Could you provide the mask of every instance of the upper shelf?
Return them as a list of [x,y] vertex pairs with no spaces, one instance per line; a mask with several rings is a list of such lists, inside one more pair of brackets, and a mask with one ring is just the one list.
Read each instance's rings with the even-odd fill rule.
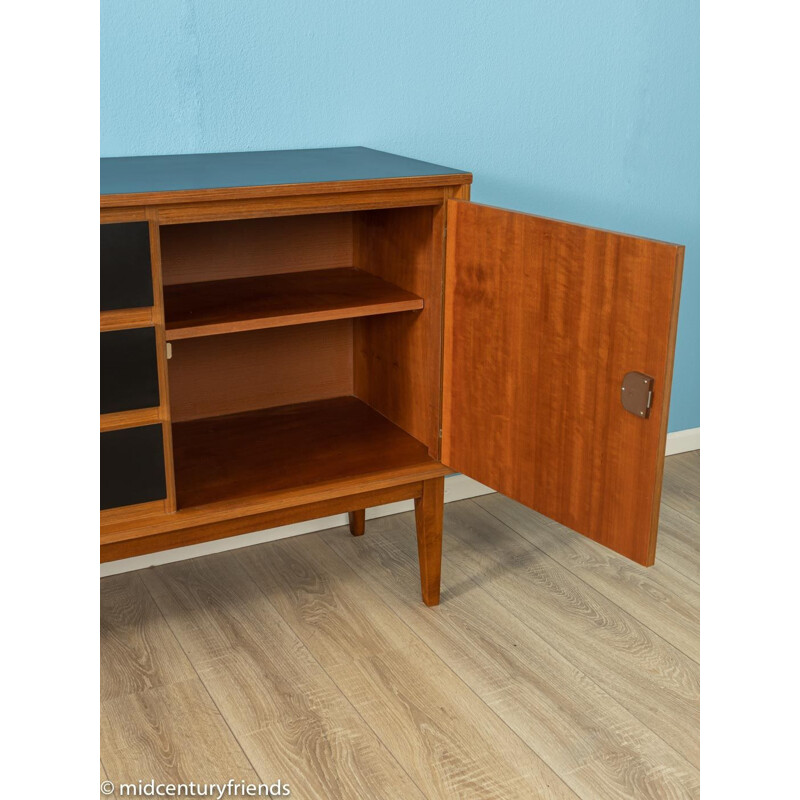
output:
[[423,309],[423,299],[367,272],[351,268],[335,268],[234,279],[164,286],[166,337],[168,341],[244,331]]

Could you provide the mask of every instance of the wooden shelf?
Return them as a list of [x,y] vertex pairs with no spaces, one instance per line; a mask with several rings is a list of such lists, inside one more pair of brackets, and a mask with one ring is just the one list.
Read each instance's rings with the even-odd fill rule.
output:
[[164,286],[164,294],[167,341],[346,318],[351,318],[421,309],[424,303],[421,298],[367,272],[351,268],[337,268],[187,284]]
[[286,497],[329,485],[347,486],[349,491],[360,491],[372,479],[401,472],[413,480],[415,472],[427,474],[434,468],[444,475],[449,471],[429,456],[425,446],[354,396],[328,399],[173,424],[173,444],[178,510],[257,498]]
[[142,308],[102,311],[100,313],[100,331],[102,332],[153,326],[153,311],[152,307],[142,307]]
[[102,432],[153,424],[161,421],[161,408],[157,406],[139,409],[135,409],[118,412],[106,413],[100,413],[100,431]]

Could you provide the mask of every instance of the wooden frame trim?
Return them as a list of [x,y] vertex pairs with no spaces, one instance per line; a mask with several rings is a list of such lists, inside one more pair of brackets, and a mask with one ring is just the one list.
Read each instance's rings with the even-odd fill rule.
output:
[[[105,545],[214,523],[312,504],[324,503],[331,508],[342,497],[350,497],[365,492],[374,492],[452,474],[452,470],[436,461],[429,465],[409,467],[404,469],[330,482],[319,486],[313,486],[277,492],[249,499],[235,500],[188,508],[147,518],[126,520],[118,524],[114,520],[104,521],[101,527],[101,543]],[[349,510],[367,506],[356,503]],[[326,511],[317,516],[323,516],[336,512]]]
[[104,562],[195,544],[322,517],[383,504],[422,497],[424,482],[416,481],[382,489],[337,496],[327,500],[301,504],[236,518],[203,523],[199,520],[193,525],[169,531],[150,533],[133,538],[113,540],[101,537],[100,560]]
[[102,196],[101,197],[100,224],[124,222],[146,221],[146,210],[144,206],[136,207],[103,207]]
[[103,332],[127,329],[149,327],[154,324],[154,311],[153,307],[142,307],[138,308],[100,311],[100,331]]
[[438,186],[448,186],[473,182],[472,173],[450,173],[440,175],[416,176],[363,180],[233,187],[142,193],[100,195],[100,209],[170,203],[191,203],[199,201],[213,201],[284,196],[330,194],[358,191],[386,190]]
[[685,250],[685,246],[677,246],[676,259],[675,281],[673,287],[671,318],[671,324],[668,336],[668,351],[672,357],[667,359],[666,369],[663,381],[664,404],[665,412],[662,416],[659,443],[657,454],[656,476],[651,519],[651,533],[645,562],[644,566],[652,566],[655,560],[661,505],[661,497],[663,485],[663,476],[666,452],[667,434],[674,365],[674,360],[677,332]]
[[321,214],[388,208],[397,208],[426,205],[437,205],[443,202],[444,187],[436,186],[430,188],[384,191],[339,193],[324,195],[307,195],[271,197],[255,199],[241,199],[180,205],[169,205],[159,206],[159,220],[162,225],[296,215]]
[[138,521],[156,515],[163,515],[165,511],[165,500],[161,499],[153,501],[105,509],[100,511],[100,518],[101,530],[103,526],[112,525],[134,520]]
[[443,238],[441,269],[442,280],[441,299],[440,340],[439,344],[441,357],[439,381],[439,436],[436,457],[441,460],[443,456],[443,437],[447,422],[445,418],[444,393],[445,367],[447,360],[445,331],[447,304],[446,265],[448,241],[455,239],[455,221],[448,237],[448,199],[470,200],[471,188],[469,183],[445,189],[445,201],[440,212],[443,218],[442,234]]
[[159,423],[161,420],[161,407],[149,407],[147,408],[130,410],[126,411],[102,414],[100,416],[100,432],[104,432]]
[[160,404],[160,418],[162,422],[162,433],[167,496],[165,502],[165,511],[174,512],[177,508],[172,439],[171,415],[170,410],[165,321],[159,225],[158,209],[147,209],[147,219],[149,226],[153,293],[153,322],[155,330],[157,366]]

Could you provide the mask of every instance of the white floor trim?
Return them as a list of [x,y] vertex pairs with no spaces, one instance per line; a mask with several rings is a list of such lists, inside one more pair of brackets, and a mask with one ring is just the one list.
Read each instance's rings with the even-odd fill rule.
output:
[[[100,576],[104,577],[112,575],[225,551],[341,526],[347,524],[347,514],[341,514],[327,517],[185,547],[100,564]],[[445,503],[491,493],[493,490],[461,474],[445,478]],[[700,428],[696,428],[667,434],[666,456],[699,449]],[[413,501],[409,500],[367,509],[367,520],[413,510]]]
[[666,445],[666,455],[668,456],[700,449],[700,428],[689,429],[668,433]]

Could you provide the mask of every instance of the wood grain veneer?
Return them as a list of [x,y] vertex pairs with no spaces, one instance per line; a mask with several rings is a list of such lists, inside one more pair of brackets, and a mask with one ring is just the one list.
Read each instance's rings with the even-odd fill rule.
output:
[[422,444],[354,397],[339,397],[228,416],[184,422],[173,425],[173,440],[178,508],[188,508],[289,490],[299,486],[308,487],[379,472],[435,464]]
[[156,339],[156,347],[160,404],[159,408],[162,425],[162,432],[167,489],[166,510],[172,512],[176,507],[172,439],[170,395],[166,347],[162,260],[159,230],[159,218],[157,209],[148,208],[146,212],[149,228],[154,305],[152,310]]
[[148,327],[153,325],[153,310],[150,306],[141,308],[104,311],[100,311],[100,331],[103,332],[126,329]]
[[354,324],[354,394],[426,445],[431,456],[438,457],[440,420],[439,413],[440,399],[442,280],[444,222],[440,204],[436,209],[427,207],[365,212],[354,217],[354,264],[424,299],[424,309],[418,313],[358,319]]
[[[640,563],[653,563],[683,252],[682,247],[458,201],[449,201],[445,323],[445,353],[442,461],[452,467]],[[623,375],[634,369],[656,378],[649,419],[636,418],[621,407],[620,390]]]
[[423,309],[423,299],[365,271],[348,268],[336,268],[169,286],[165,287],[166,336],[169,341],[249,330],[270,328]]
[[274,197],[287,197],[342,194],[391,192],[457,185],[473,181],[470,173],[456,173],[449,175],[437,175],[369,180],[325,182],[266,186],[228,187],[216,189],[204,189],[185,191],[101,195],[101,208],[116,208],[164,203],[174,205],[201,202],[218,202],[232,200],[270,199]]
[[353,266],[352,217],[351,213],[329,213],[325,214],[262,218],[163,226],[160,232],[164,279],[164,286],[301,271]]
[[282,503],[269,499],[259,505],[270,506],[267,510],[254,510],[258,505],[220,509],[193,509],[167,514],[142,515],[139,526],[114,524],[110,519],[101,531],[100,561],[105,562],[200,543],[347,512],[355,506],[362,505],[372,507],[414,498],[421,495],[423,483],[409,473],[404,478],[378,488],[370,488],[373,482],[367,482],[358,490],[353,484],[328,487],[325,491],[316,493],[328,495],[322,500],[307,501],[299,495]]
[[152,424],[160,421],[162,417],[160,407],[151,407],[111,413],[100,414],[100,430],[101,432]]
[[353,511],[348,511],[348,520],[350,531],[353,536],[360,536],[364,534],[365,530],[365,509],[358,509]]
[[415,501],[415,517],[422,598],[426,606],[439,605],[442,552],[442,538],[444,498],[444,477],[424,481],[422,494]]
[[172,420],[177,422],[352,394],[353,390],[352,320],[336,320],[330,322],[183,340],[173,343],[169,366],[169,376]]
[[369,190],[361,188],[357,191],[335,192],[328,194],[302,194],[221,200],[206,199],[196,202],[158,205],[160,221],[162,225],[300,215],[325,214],[374,209],[407,207],[442,204],[447,187],[437,185],[424,188],[404,188]]

